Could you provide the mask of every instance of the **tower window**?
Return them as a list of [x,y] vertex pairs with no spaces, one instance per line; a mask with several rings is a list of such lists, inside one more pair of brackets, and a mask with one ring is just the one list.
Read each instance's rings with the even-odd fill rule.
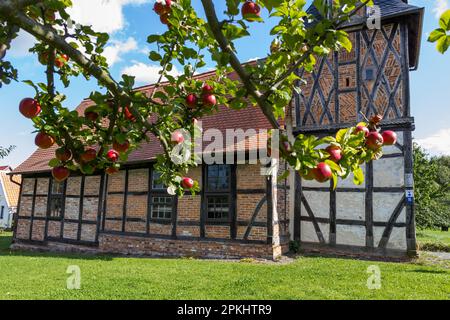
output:
[[365,70],[365,79],[363,80],[368,81],[374,81],[375,79],[375,69],[373,68],[368,68],[366,69]]

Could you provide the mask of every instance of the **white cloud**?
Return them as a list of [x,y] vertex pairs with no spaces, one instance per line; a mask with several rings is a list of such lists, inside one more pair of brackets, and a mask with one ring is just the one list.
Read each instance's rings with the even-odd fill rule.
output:
[[7,54],[12,56],[15,57],[22,57],[26,56],[30,54],[28,50],[32,47],[33,47],[36,42],[35,38],[31,35],[25,31],[21,30],[16,38],[11,42],[11,46],[10,50],[8,50]]
[[[152,84],[157,82],[160,76],[159,72],[161,71],[161,67],[157,65],[150,65],[135,61],[133,65],[127,67],[122,70],[122,74],[130,75],[135,77],[137,82],[148,84]],[[172,70],[169,74],[175,76],[180,74],[178,70],[174,66]]]
[[91,25],[95,31],[102,32],[112,33],[123,29],[126,23],[123,12],[123,7],[127,5],[141,5],[146,3],[150,3],[150,0],[77,0],[73,0],[73,7],[68,10],[72,18],[78,23],[85,25]]
[[138,49],[137,41],[132,37],[129,37],[125,42],[117,41],[119,40],[114,40],[110,41],[111,45],[108,45],[105,49],[103,53],[103,54],[106,58],[109,65],[110,66],[121,60],[121,55]]
[[449,9],[449,5],[448,0],[436,0],[434,6],[433,11],[435,15],[436,18],[439,19],[443,12],[444,12]]
[[433,154],[441,154],[450,155],[450,129],[443,129],[428,137],[421,139],[417,139],[416,142],[428,151]]

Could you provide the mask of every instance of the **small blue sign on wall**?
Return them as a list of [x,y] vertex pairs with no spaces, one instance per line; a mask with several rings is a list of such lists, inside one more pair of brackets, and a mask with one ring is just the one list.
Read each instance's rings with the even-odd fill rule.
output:
[[412,190],[406,190],[406,201],[408,205],[412,205],[414,202],[414,191]]

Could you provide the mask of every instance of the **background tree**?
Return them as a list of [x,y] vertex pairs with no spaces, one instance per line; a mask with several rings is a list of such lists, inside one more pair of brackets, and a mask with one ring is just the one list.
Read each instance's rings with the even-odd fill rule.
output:
[[[132,151],[145,140],[158,139],[165,151],[159,158],[155,168],[162,173],[161,180],[168,185],[171,191],[182,194],[185,189],[198,190],[198,184],[185,176],[189,168],[197,164],[194,155],[181,164],[170,161],[175,147],[181,144],[192,149],[191,142],[180,137],[179,130],[185,129],[192,134],[198,131],[196,119],[217,111],[218,105],[239,109],[252,105],[260,108],[274,129],[281,129],[281,156],[306,179],[315,179],[323,183],[332,178],[336,186],[338,177],[346,178],[353,171],[356,183],[362,183],[363,175],[360,165],[366,161],[377,159],[382,155],[383,138],[379,132],[378,124],[382,119],[376,116],[368,123],[339,131],[335,137],[316,138],[302,135],[295,137],[279,125],[279,120],[288,116],[293,92],[301,90],[302,79],[297,76],[298,69],[313,70],[317,56],[325,56],[336,50],[351,50],[352,45],[341,26],[372,1],[342,0],[338,1],[318,0],[313,1],[323,19],[314,22],[305,10],[306,0],[226,0],[227,9],[220,21],[212,0],[201,0],[206,20],[202,19],[194,9],[190,0],[158,0],[153,7],[161,23],[167,25],[167,31],[160,35],[150,35],[147,42],[157,44],[158,50],[149,52],[149,58],[161,65],[162,71],[153,91],[149,96],[134,90],[134,78],[126,75],[119,81],[112,78],[102,52],[109,38],[108,34],[97,32],[72,20],[66,10],[71,4],[71,0],[1,0],[0,5],[0,79],[4,84],[17,79],[17,71],[5,58],[9,45],[21,29],[35,37],[38,42],[31,50],[46,67],[47,82],[43,83],[26,82],[36,90],[35,97],[22,100],[20,104],[21,113],[32,120],[37,131],[36,144],[42,148],[48,148],[56,144],[60,147],[49,164],[57,181],[66,179],[72,170],[79,170],[88,175],[99,169],[113,175]],[[250,36],[248,24],[262,22],[261,10],[267,10],[276,24],[269,34],[275,38],[271,48],[271,54],[258,63],[241,64],[234,45],[236,39]],[[103,91],[90,93],[90,98],[94,104],[81,115],[64,107],[65,96],[58,91],[57,86],[69,86],[71,78],[76,76],[95,77]],[[194,72],[205,65],[205,55],[211,56],[217,70],[215,76],[205,82],[196,80]],[[169,75],[175,63],[182,65],[182,74],[176,77]],[[227,75],[233,71],[240,77],[233,81]]]
[[416,223],[419,228],[425,228],[450,227],[450,204],[449,200],[450,182],[450,157],[435,157],[431,158],[419,145],[414,144],[414,167],[415,189],[417,214],[416,215]]

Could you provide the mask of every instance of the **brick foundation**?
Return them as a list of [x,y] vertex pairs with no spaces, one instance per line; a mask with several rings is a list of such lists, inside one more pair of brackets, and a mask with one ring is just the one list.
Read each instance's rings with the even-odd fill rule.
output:
[[101,234],[99,238],[99,251],[105,253],[113,253],[135,255],[157,256],[186,257],[209,258],[242,258],[249,257],[254,258],[275,259],[283,253],[287,252],[287,246],[278,246],[274,247],[268,244],[243,243],[235,242],[223,242],[204,240],[182,240],[138,237],[115,235]]
[[248,243],[243,243],[231,241],[219,241],[188,239],[189,240],[125,236],[121,235],[99,234],[99,246],[86,246],[57,242],[31,243],[28,241],[15,240],[11,247],[12,250],[23,250],[47,252],[78,253],[101,254],[110,254],[140,256],[159,257],[185,257],[227,259],[254,258],[263,259],[276,260],[289,251],[288,245],[274,246],[268,244]]

